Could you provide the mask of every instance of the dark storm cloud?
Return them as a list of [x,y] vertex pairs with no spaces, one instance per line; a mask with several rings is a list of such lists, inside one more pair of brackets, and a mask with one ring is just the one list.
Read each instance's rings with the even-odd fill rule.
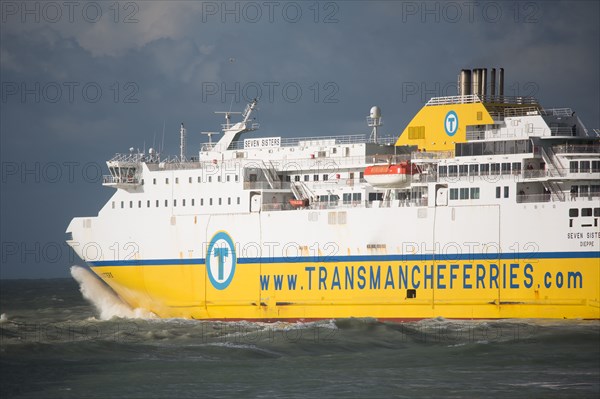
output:
[[[221,121],[212,111],[243,108],[246,96],[262,95],[258,117],[263,129],[253,135],[304,136],[367,133],[365,118],[371,105],[380,105],[384,115],[383,133],[397,136],[429,96],[455,95],[456,75],[464,67],[506,67],[507,94],[535,94],[545,106],[573,107],[589,128],[599,127],[599,2],[581,1],[549,2],[362,2],[280,2],[272,11],[262,2],[228,2],[224,11],[222,2],[120,2],[118,16],[108,2],[78,3],[71,17],[63,7],[60,19],[43,2],[2,2],[0,60],[2,91],[0,122],[2,166],[2,278],[66,276],[72,261],[64,243],[64,230],[72,217],[95,214],[111,194],[92,174],[114,153],[127,151],[128,147],[148,148],[161,142],[163,123],[166,127],[165,149],[172,154],[178,153],[178,125],[183,120],[189,130],[188,156],[199,149],[201,130],[215,130]],[[55,244],[64,250],[60,257],[54,256]],[[58,180],[52,173],[57,164],[61,168]],[[22,15],[25,3],[33,13]],[[96,6],[103,11],[96,21]]]

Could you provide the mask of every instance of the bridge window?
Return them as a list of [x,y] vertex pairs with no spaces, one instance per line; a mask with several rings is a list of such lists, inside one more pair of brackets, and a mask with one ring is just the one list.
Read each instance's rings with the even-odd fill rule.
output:
[[304,181],[307,182],[309,181],[309,175],[304,175]]
[[466,176],[468,173],[468,165],[459,165],[459,174],[463,176]]
[[203,206],[204,206],[204,200],[202,197],[200,200],[200,205]]
[[176,207],[177,205],[177,201],[175,198],[173,201],[173,207]]
[[570,173],[578,173],[578,162],[576,161],[571,161],[570,164]]
[[478,175],[479,167],[479,165],[477,164],[471,164],[473,165],[469,165],[469,173],[471,176],[475,176]]
[[184,199],[182,199],[182,206],[185,207],[186,205],[186,200]]
[[496,198],[501,198],[501,187],[499,186],[497,187],[496,188]]
[[583,173],[589,173],[590,171],[590,162],[588,161],[581,161],[580,164],[580,172]]
[[191,206],[195,206],[195,199],[191,199]]
[[130,208],[133,208],[133,201],[130,201],[129,206],[130,204]]
[[191,185],[192,181],[192,177],[189,177],[188,180],[188,181]]
[[141,208],[142,206],[142,202],[140,199],[138,202],[138,208]]
[[219,197],[218,200],[218,205],[222,205],[222,198]]
[[156,185],[156,178],[153,178],[153,184]]
[[156,206],[158,209],[159,205],[159,200],[156,200]]
[[169,184],[169,178],[165,178],[165,184]]
[[502,163],[501,167],[502,169],[502,174],[505,175],[510,173],[511,165],[510,163]]
[[439,172],[438,172],[440,177],[445,177],[447,174],[447,166],[439,166]]
[[228,197],[228,199],[227,204],[230,205],[231,205],[231,197]]
[[496,175],[500,174],[500,164],[498,163],[492,163],[491,166],[491,173],[492,175]]
[[329,175],[325,174],[323,176],[323,181],[328,181],[328,176]]
[[569,210],[569,217],[578,217],[579,215],[579,210],[576,208],[572,208],[570,209]]
[[512,164],[512,168],[513,174],[520,174],[521,170],[521,163],[519,162],[513,162]]
[[212,206],[213,204],[213,200],[211,197],[209,200],[209,206]]
[[592,173],[599,173],[600,171],[600,161],[592,161],[591,164]]
[[490,166],[489,164],[480,164],[480,174],[483,175],[487,175],[489,174]]
[[237,204],[240,205],[240,197],[237,197]]
[[165,200],[165,207],[168,207],[168,200]]
[[453,200],[457,200],[458,198],[458,190],[457,188],[454,188],[450,189],[450,199]]
[[584,217],[592,216],[592,208],[582,208],[581,211],[581,216]]
[[151,204],[150,200],[147,200],[147,208],[150,208]]
[[459,190],[460,195],[460,199],[468,199],[469,197],[469,188],[460,188],[460,192]]
[[509,196],[509,188],[508,186],[504,186],[504,198],[508,198]]
[[319,181],[319,176],[320,175],[317,174],[313,175],[313,181]]
[[197,183],[201,183],[201,178],[199,175],[197,178]]
[[448,168],[448,176],[456,176],[457,174],[458,169],[457,165],[449,165]]
[[294,180],[295,182],[299,182],[300,181],[300,177],[301,176],[298,175],[294,176]]
[[480,188],[476,187],[470,189],[470,198],[473,199],[479,199],[480,197]]

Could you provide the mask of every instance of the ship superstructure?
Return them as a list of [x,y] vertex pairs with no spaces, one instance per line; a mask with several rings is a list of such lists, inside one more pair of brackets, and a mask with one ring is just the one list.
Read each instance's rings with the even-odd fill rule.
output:
[[378,137],[377,128],[382,125],[381,110],[373,106],[367,121],[374,131],[370,135],[288,138],[245,135],[259,128],[251,116],[258,102],[249,103],[236,124],[231,121],[233,113],[226,113],[221,138],[202,145],[197,157],[185,158],[186,130],[182,123],[180,157],[164,159],[154,151],[117,155],[107,163],[110,174],[104,178],[104,185],[117,190],[96,217],[75,218],[69,226],[69,243],[91,268],[131,306],[147,308],[160,316],[217,319],[303,320],[344,317],[373,317],[381,319],[415,319],[441,316],[449,318],[600,318],[600,132],[587,129],[571,108],[545,109],[533,98],[504,96],[504,70],[492,70],[489,86],[487,69],[463,70],[459,77],[459,96],[433,98],[420,110],[395,142]]

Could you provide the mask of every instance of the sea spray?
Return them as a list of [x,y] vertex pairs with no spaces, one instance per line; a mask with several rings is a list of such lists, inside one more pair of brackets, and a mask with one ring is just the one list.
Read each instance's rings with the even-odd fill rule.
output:
[[85,268],[78,266],[72,266],[70,271],[73,278],[79,283],[80,291],[85,299],[89,301],[96,308],[99,313],[100,319],[104,320],[108,320],[114,317],[127,318],[142,318],[144,319],[157,317],[152,312],[139,308],[133,309],[125,303],[106,285]]

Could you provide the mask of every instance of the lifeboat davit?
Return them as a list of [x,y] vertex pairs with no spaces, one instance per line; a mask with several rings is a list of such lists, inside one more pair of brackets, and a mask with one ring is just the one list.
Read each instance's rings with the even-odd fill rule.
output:
[[409,185],[411,180],[410,177],[415,174],[418,174],[419,172],[416,166],[408,161],[405,161],[397,164],[379,165],[368,166],[364,172],[364,177],[367,182],[373,186],[378,187],[395,187],[393,188],[403,187]]

